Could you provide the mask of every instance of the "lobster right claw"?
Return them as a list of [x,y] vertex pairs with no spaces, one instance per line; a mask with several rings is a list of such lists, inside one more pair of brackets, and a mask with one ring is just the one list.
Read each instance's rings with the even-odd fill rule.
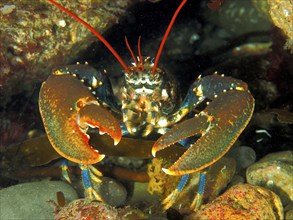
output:
[[64,74],[60,75],[52,75],[44,82],[40,91],[39,102],[40,111],[46,132],[51,143],[55,150],[63,157],[73,162],[81,164],[93,164],[101,161],[105,156],[101,154],[89,144],[89,135],[86,134],[88,127],[98,128],[101,133],[108,133],[114,140],[115,145],[120,141],[122,134],[118,120],[102,106],[98,102],[86,86],[85,87],[81,81],[69,74]]
[[165,134],[159,138],[153,146],[152,153],[155,157],[156,152],[161,150],[185,138],[201,134],[201,137],[193,144],[186,151],[169,169],[163,169],[167,174],[174,175],[183,175],[195,172],[200,171],[216,162],[219,159],[228,151],[249,122],[253,112],[254,106],[254,99],[248,90],[241,91],[231,90],[220,95],[207,106],[207,108],[194,118],[182,122],[176,125]]

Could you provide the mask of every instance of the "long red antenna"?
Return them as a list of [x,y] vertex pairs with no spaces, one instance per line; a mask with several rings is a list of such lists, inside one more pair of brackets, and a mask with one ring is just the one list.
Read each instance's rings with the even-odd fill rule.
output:
[[128,67],[112,46],[107,42],[105,38],[101,35],[89,24],[80,18],[75,14],[62,6],[53,0],[47,0],[56,6],[67,14],[74,18],[76,20],[81,23],[87,28],[103,43],[110,51],[115,57],[125,70],[126,72],[130,73],[130,69]]
[[162,41],[161,42],[160,46],[158,50],[154,64],[152,71],[153,76],[154,75],[156,70],[157,64],[158,66],[159,59],[168,36],[175,21],[177,16],[182,8],[185,4],[187,1],[188,0],[183,0],[175,12],[172,18],[170,23],[169,24]]

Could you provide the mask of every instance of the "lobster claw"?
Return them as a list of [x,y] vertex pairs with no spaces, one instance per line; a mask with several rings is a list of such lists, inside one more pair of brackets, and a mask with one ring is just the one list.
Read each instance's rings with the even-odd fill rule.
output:
[[88,127],[98,128],[101,133],[108,133],[114,140],[114,144],[119,143],[122,133],[117,119],[103,107],[99,104],[97,100],[85,86],[76,78],[69,74],[63,75],[51,75],[42,85],[39,97],[39,103],[40,111],[46,132],[51,143],[54,148],[61,156],[73,162],[81,164],[93,164],[101,161],[105,156],[101,154],[89,144],[89,135],[86,134]]
[[254,106],[254,99],[248,90],[242,91],[232,90],[223,93],[209,104],[206,109],[194,118],[185,121],[175,126],[157,140],[152,149],[152,153],[155,157],[156,152],[161,150],[183,139],[200,134],[202,135],[195,143],[191,145],[181,157],[169,168],[164,170],[167,174],[174,175],[184,175],[199,171],[211,165],[221,158],[231,147],[249,122],[253,112]]

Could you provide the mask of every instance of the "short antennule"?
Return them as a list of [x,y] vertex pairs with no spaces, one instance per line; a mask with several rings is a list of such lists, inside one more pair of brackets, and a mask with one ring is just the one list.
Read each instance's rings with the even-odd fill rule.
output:
[[131,55],[136,67],[136,70],[139,71],[138,63],[136,58],[128,42],[128,40],[126,36],[125,37],[125,42],[128,49]]
[[144,71],[145,70],[144,67],[143,59],[141,53],[141,45],[140,47],[141,43],[140,45],[141,41],[141,36],[139,36],[138,41],[138,53],[140,61],[141,70]]
[[166,31],[162,40],[156,56],[154,64],[152,71],[153,76],[154,75],[159,61],[159,59],[168,36],[175,21],[180,11],[187,1],[188,0],[183,0],[175,12],[170,22]]
[[49,2],[53,4],[61,10],[72,17],[76,20],[82,24],[94,34],[109,50],[114,56],[122,66],[125,70],[126,72],[130,73],[130,69],[128,67],[122,59],[118,54],[114,48],[108,43],[104,37],[100,34],[89,24],[72,12],[62,6],[53,0],[48,0]]

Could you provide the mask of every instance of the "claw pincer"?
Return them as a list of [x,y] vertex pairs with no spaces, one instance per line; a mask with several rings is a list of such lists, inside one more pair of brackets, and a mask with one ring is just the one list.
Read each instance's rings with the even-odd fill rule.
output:
[[180,175],[189,174],[203,169],[214,163],[224,155],[229,150],[248,123],[252,115],[254,107],[254,100],[247,87],[246,83],[230,77],[226,77],[215,74],[213,75],[204,77],[193,84],[186,98],[183,103],[181,108],[189,108],[189,111],[206,99],[212,100],[205,109],[193,118],[184,121],[176,125],[160,138],[155,143],[152,150],[153,156],[158,151],[163,149],[183,139],[197,135],[202,135],[195,143],[188,147],[188,150],[168,169],[163,170],[170,175]]
[[66,75],[51,75],[43,84],[40,93],[39,102],[40,110],[44,125],[50,141],[53,146],[58,153],[65,158],[76,163],[89,164],[93,164],[102,160],[104,156],[88,144],[89,137],[86,133],[88,127],[94,127],[99,128],[101,132],[106,132],[114,139],[117,144],[121,138],[121,132],[119,123],[105,108],[101,106],[96,99],[84,85],[77,79],[68,74]]
[[50,76],[42,85],[39,97],[39,103],[40,111],[46,132],[51,143],[55,150],[63,157],[73,162],[87,166],[101,161],[105,156],[101,154],[89,144],[89,135],[86,133],[89,127],[98,128],[101,133],[108,133],[114,140],[116,144],[120,141],[122,135],[118,120],[102,106],[99,103],[89,90],[79,79],[70,74],[61,74],[57,71],[55,71],[54,75]]
[[163,169],[166,174],[173,175],[178,175],[182,176],[181,180],[177,188],[164,201],[166,209],[170,207],[181,190],[180,184],[183,184],[187,181],[183,178],[189,174],[200,171],[201,172],[200,185],[200,189],[198,194],[195,198],[191,205],[191,209],[196,209],[200,206],[202,195],[204,190],[205,174],[205,169],[213,164],[222,157],[230,149],[249,122],[252,116],[254,108],[254,99],[247,88],[247,84],[240,80],[229,77],[225,77],[222,75],[215,74],[203,78],[199,78],[191,87],[178,112],[190,112],[206,99],[210,100],[205,109],[203,110],[193,118],[189,119],[177,124],[157,140],[152,149],[152,153],[155,157],[156,152],[168,147],[175,143],[187,138],[197,135],[201,136],[197,141],[190,145],[184,154],[168,169]]

